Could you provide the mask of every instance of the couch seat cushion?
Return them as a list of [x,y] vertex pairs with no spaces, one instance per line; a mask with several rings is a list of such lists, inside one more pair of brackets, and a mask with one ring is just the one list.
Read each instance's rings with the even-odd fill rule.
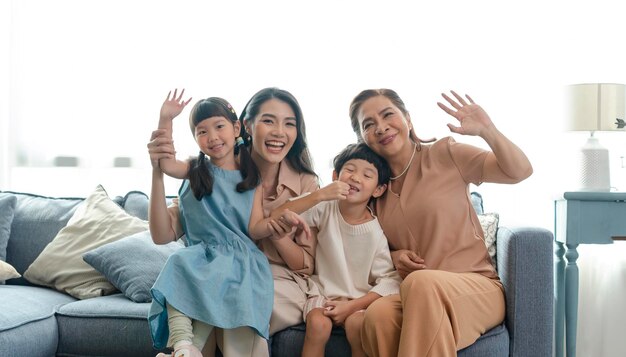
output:
[[159,352],[152,348],[152,343],[147,319],[150,303],[137,303],[133,302],[121,294],[116,294],[77,301],[60,307],[57,313],[57,319],[59,331],[59,343],[57,356],[114,356],[153,357]]
[[67,295],[45,288],[28,286],[8,285],[1,285],[0,290],[0,356],[55,356],[58,344],[58,330],[54,312],[58,307],[75,299]]
[[0,332],[8,330],[26,324],[53,316],[57,308],[64,304],[76,301],[71,296],[46,288],[28,286],[4,285],[0,287]]

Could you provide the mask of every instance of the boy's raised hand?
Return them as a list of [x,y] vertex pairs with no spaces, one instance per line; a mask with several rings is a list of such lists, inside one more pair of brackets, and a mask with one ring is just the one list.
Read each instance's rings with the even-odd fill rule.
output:
[[342,200],[346,199],[349,193],[350,185],[346,183],[341,181],[336,180],[324,187],[315,192],[321,196],[319,196],[321,201]]
[[175,89],[173,95],[170,90],[166,99],[163,103],[160,112],[160,127],[162,121],[170,121],[181,113],[184,108],[192,99],[191,96],[188,100],[183,100],[184,90],[183,88],[179,95],[177,89]]

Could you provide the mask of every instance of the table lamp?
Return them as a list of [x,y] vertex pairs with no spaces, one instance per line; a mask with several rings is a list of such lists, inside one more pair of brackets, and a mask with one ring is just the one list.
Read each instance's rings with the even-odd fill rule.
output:
[[567,86],[566,101],[566,130],[575,131],[589,131],[590,135],[585,145],[580,150],[580,191],[611,191],[608,149],[601,145],[594,133],[598,131],[626,131],[625,105],[626,101],[624,84],[600,83],[590,83],[588,84],[576,84]]

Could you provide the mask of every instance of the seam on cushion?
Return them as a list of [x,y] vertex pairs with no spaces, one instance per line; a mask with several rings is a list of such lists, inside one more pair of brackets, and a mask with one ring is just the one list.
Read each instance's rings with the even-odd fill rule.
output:
[[0,192],[4,193],[8,193],[12,194],[21,195],[37,198],[53,199],[66,200],[83,200],[86,198],[82,197],[59,197],[45,196],[31,193],[12,191],[0,191]]
[[40,321],[51,318],[55,318],[55,313],[53,312],[48,315],[40,318],[34,319],[30,319],[21,323],[15,324],[2,329],[0,329],[0,332],[2,332],[17,328],[28,324]]
[[56,312],[57,317],[64,317],[93,319],[96,318],[101,318],[120,319],[147,320],[147,314],[145,317],[124,315],[124,316],[117,315],[103,314],[75,313],[68,313]]

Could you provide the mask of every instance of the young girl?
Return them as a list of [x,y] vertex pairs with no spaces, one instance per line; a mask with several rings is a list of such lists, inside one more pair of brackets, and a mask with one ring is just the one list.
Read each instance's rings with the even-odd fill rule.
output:
[[[252,356],[257,335],[267,339],[269,335],[269,320],[272,309],[273,293],[272,274],[266,257],[248,236],[249,227],[261,217],[260,199],[257,200],[258,213],[254,211],[255,189],[259,182],[259,173],[244,144],[248,138],[230,104],[221,98],[212,97],[199,101],[192,109],[189,120],[190,128],[200,149],[199,156],[183,165],[188,171],[179,192],[178,203],[168,208],[165,200],[163,173],[170,164],[170,170],[180,170],[182,166],[169,156],[157,159],[151,155],[153,169],[149,216],[150,230],[155,243],[164,244],[185,235],[187,247],[176,252],[168,259],[152,289],[153,300],[148,318],[155,348],[174,347],[173,356],[202,356],[201,351],[214,327],[223,329],[223,352],[225,356]],[[184,101],[175,91],[173,96],[168,95],[161,109],[160,128],[171,131],[171,122],[191,100]],[[215,346],[208,346],[207,351],[215,351]]]

